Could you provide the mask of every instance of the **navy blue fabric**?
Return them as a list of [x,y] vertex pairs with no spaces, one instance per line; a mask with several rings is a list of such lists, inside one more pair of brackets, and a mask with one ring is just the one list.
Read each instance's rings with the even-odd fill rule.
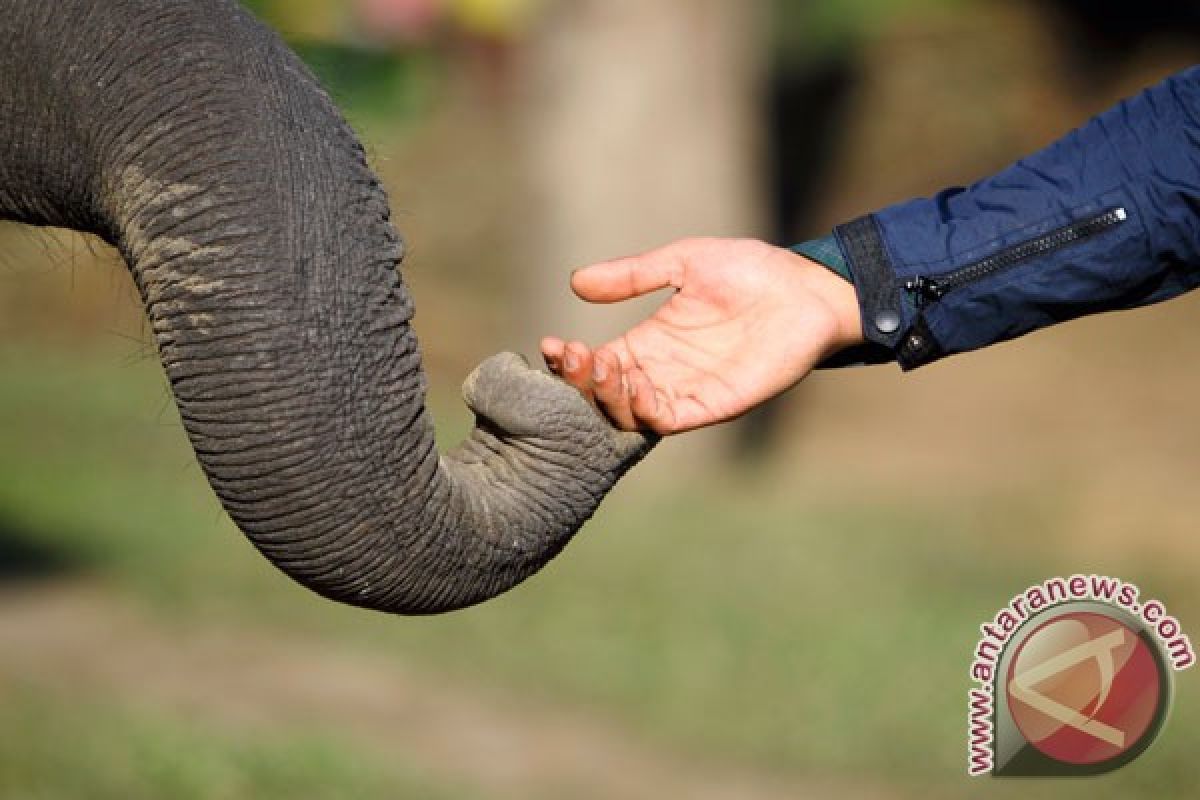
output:
[[[1107,111],[1045,149],[972,186],[946,190],[931,198],[914,199],[874,213],[884,244],[886,272],[899,288],[916,276],[937,277],[1110,208],[1124,207],[1127,219],[1100,234],[994,273],[919,305],[913,293],[901,291],[901,329],[915,345],[923,335],[937,340],[900,357],[901,366],[910,368],[948,354],[972,350],[1083,314],[1133,307],[1170,298],[1200,285],[1200,66],[1178,74]],[[861,268],[850,260],[856,280],[881,271]],[[864,307],[864,328],[877,309]],[[880,294],[861,286],[860,297]]]

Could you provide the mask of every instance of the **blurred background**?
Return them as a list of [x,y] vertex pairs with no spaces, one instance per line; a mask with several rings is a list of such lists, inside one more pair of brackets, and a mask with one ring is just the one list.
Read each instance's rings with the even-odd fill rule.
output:
[[[1180,675],[1174,712],[1159,742],[1133,765],[1105,778],[1059,784],[965,779],[967,669],[979,628],[1014,592],[1051,575],[1095,571],[1137,582],[1200,636],[1198,513],[1200,296],[1136,312],[1092,318],[904,375],[892,366],[821,374],[738,425],[668,440],[625,482],[562,557],[519,589],[480,608],[432,619],[391,618],[331,605],[290,584],[253,551],[228,521],[193,461],[124,266],[94,239],[9,225],[0,227],[0,798],[725,798],[1158,797],[1187,795],[1200,775],[1200,694],[1193,674]],[[535,356],[538,336],[550,332],[597,341],[619,331],[648,307],[584,309],[566,288],[570,268],[692,235],[747,235],[791,244],[868,210],[984,176],[1194,59],[1200,50],[1200,11],[1194,3],[1060,0],[256,0],[251,8],[277,28],[321,76],[364,139],[410,247],[406,263],[444,447],[469,425],[457,386],[475,362],[502,348]]]

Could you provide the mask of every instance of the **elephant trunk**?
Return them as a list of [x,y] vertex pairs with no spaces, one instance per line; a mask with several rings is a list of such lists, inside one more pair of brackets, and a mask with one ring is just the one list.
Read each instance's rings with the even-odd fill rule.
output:
[[401,613],[435,613],[482,602],[524,580],[560,551],[619,477],[652,446],[650,438],[616,431],[569,386],[510,355],[495,356],[472,373],[463,390],[477,423],[464,444],[439,456],[424,401],[426,384],[412,323],[413,305],[398,271],[403,247],[390,222],[387,200],[356,138],[309,72],[278,38],[231,0],[0,0],[0,34],[9,44],[0,58],[0,215],[32,224],[65,226],[96,233],[117,247],[134,273],[184,425],[207,478],[232,518],[264,555],[294,579],[322,595],[354,605]]

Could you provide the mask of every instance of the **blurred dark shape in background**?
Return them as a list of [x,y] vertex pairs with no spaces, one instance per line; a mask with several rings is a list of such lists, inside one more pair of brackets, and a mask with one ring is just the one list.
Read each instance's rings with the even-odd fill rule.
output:
[[[839,156],[840,132],[844,129],[859,66],[858,53],[861,37],[852,32],[842,34],[831,42],[829,37],[815,39],[802,33],[811,29],[811,5],[806,12],[805,4],[775,0],[771,12],[772,49],[764,81],[763,101],[765,153],[761,163],[768,210],[765,238],[779,244],[792,244],[820,235],[810,222],[820,214],[824,188],[832,178],[833,166]],[[801,404],[801,392],[763,404],[735,424],[730,453],[740,463],[759,461],[769,454],[779,433],[779,419],[786,412],[782,404]]]
[[55,539],[42,531],[33,531],[6,515],[0,514],[0,586],[12,583],[59,578],[78,572],[87,559],[76,549],[61,544],[57,546],[46,539]]
[[1061,43],[1068,77],[1079,84],[1093,88],[1102,86],[1128,68],[1130,59],[1144,46],[1154,46],[1166,39],[1194,47],[1200,46],[1200,4],[1175,0],[1140,0],[1133,2],[1118,0],[1042,0]]

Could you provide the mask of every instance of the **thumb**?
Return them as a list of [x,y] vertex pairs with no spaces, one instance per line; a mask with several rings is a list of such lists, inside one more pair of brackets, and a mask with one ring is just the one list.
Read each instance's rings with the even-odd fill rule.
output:
[[571,288],[583,300],[596,303],[611,303],[629,299],[670,286],[681,288],[683,281],[684,265],[681,257],[671,246],[639,255],[599,263],[576,270],[571,276]]

